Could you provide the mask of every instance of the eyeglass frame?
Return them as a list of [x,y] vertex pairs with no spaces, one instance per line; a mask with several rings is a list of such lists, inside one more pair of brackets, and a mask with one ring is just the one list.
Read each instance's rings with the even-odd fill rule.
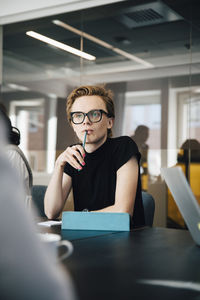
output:
[[[86,116],[87,116],[90,122],[93,123],[97,123],[101,121],[102,119],[103,112],[108,118],[112,116],[111,115],[105,111],[101,109],[94,109],[92,110],[91,110],[87,113],[86,113],[79,111],[71,112],[70,114],[72,123],[76,125],[82,124],[84,121]],[[90,119],[88,114],[92,112],[93,111],[99,111],[101,114],[100,119],[98,121],[92,122]],[[73,114],[76,114],[74,113],[79,113],[83,114],[84,117],[82,122],[78,123],[74,123],[73,118]]]

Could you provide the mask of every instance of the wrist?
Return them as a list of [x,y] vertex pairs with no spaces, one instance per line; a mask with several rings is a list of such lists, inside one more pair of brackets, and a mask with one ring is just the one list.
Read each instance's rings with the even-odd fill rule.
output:
[[63,164],[58,161],[56,161],[55,165],[55,169],[59,171],[62,170],[63,172],[65,164]]

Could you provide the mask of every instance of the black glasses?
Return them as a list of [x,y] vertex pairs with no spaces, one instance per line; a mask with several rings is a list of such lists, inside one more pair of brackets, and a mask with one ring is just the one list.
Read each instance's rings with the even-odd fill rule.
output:
[[111,116],[106,112],[104,110],[98,109],[94,109],[96,110],[92,110],[87,113],[81,112],[72,112],[70,113],[72,122],[75,124],[80,124],[84,122],[86,115],[91,123],[95,123],[100,122],[102,118],[102,115],[103,113],[109,117]]

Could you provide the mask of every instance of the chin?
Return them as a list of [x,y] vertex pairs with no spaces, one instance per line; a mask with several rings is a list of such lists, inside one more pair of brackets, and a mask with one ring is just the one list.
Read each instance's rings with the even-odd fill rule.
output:
[[106,141],[107,137],[107,135],[102,135],[104,136],[100,136],[96,137],[98,136],[93,137],[92,136],[90,140],[88,137],[88,143],[95,144],[104,143],[102,142]]

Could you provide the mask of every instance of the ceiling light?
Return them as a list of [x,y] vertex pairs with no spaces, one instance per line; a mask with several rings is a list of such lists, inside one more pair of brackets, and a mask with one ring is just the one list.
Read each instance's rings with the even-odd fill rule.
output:
[[7,86],[12,89],[17,90],[24,91],[28,91],[31,90],[27,87],[20,85],[12,83],[8,83]]
[[92,41],[95,43],[96,43],[117,53],[129,59],[141,64],[146,67],[150,68],[154,66],[153,65],[144,60],[139,58],[136,56],[132,54],[115,47],[108,43],[104,42],[104,41],[93,36],[67,24],[59,20],[53,20],[52,22],[56,25],[64,28],[79,35]]
[[77,49],[52,39],[40,34],[33,31],[27,31],[26,33],[27,35],[44,42],[48,44],[52,45],[58,48],[73,54],[81,57],[88,60],[95,60],[96,58],[96,57],[85,52],[81,51]]

